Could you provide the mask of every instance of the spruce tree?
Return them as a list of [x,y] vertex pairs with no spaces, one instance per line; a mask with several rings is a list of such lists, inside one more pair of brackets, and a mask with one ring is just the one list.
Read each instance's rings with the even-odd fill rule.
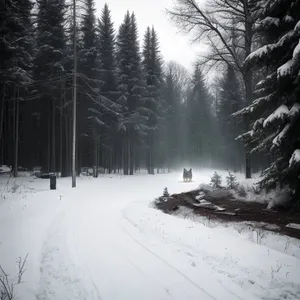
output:
[[[17,173],[19,139],[21,130],[25,129],[24,123],[26,115],[24,113],[24,103],[19,101],[28,94],[28,84],[32,82],[32,66],[34,42],[33,33],[33,28],[31,20],[31,13],[32,5],[31,1],[27,0],[15,1],[5,1],[1,10],[0,32],[1,36],[0,41],[0,99],[0,143],[5,145],[2,149],[4,153],[0,156],[5,160],[1,163],[6,163],[13,165],[15,177]],[[9,127],[5,125],[11,117],[13,121],[13,133],[4,132],[4,128],[8,129]],[[4,138],[10,136],[10,139]],[[22,126],[18,126],[21,122]],[[7,156],[3,155],[7,152]]]
[[79,124],[79,154],[79,167],[92,165],[96,167],[94,176],[97,176],[98,164],[99,132],[99,126],[102,127],[104,125],[102,112],[98,110],[98,106],[95,104],[99,101],[101,84],[100,77],[100,67],[101,67],[97,45],[97,33],[95,11],[95,5],[94,0],[84,0],[83,5],[83,11],[80,32],[81,32],[80,49],[78,55],[79,87],[80,85],[79,100],[79,110],[80,112],[78,120]]
[[[115,52],[116,52],[115,45],[115,35],[110,11],[106,3],[102,11],[101,17],[98,21],[98,48],[101,65],[100,77],[101,83],[101,88],[100,92],[103,98],[102,99],[108,98],[111,101],[105,101],[106,106],[112,109],[112,104],[117,100],[117,76]],[[113,154],[117,158],[119,149],[118,136],[116,133],[117,119],[114,109],[108,110],[102,107],[102,111],[106,111],[102,118],[105,125],[101,131],[106,147],[108,156],[112,158]],[[110,173],[113,167],[110,162],[109,158],[108,168]]]
[[151,31],[149,26],[146,31],[144,39],[143,52],[143,68],[145,76],[146,91],[145,95],[146,101],[145,105],[148,119],[147,125],[148,127],[148,139],[147,143],[148,149],[147,162],[148,170],[149,174],[154,174],[155,157],[154,153],[154,149],[157,145],[158,141],[155,137],[155,133],[158,129],[158,122],[161,104],[161,97],[162,75],[162,63],[159,51],[159,45],[157,35],[153,27]]
[[116,86],[116,72],[115,49],[115,35],[113,25],[111,18],[111,13],[106,3],[102,11],[101,19],[98,20],[98,43],[99,53],[101,64],[101,79],[102,83],[101,88],[101,93],[107,97],[113,99],[115,98]]
[[118,129],[123,131],[122,143],[123,150],[124,174],[133,174],[134,168],[134,163],[137,140],[138,135],[143,133],[145,129],[145,119],[141,112],[142,107],[141,102],[143,85],[143,81],[141,65],[141,58],[139,48],[137,27],[135,15],[127,12],[123,22],[120,27],[117,39],[117,52],[118,74],[118,86],[119,96],[116,102],[121,105],[123,113],[121,118],[118,121]]
[[35,118],[34,123],[37,133],[36,140],[37,146],[35,147],[38,164],[51,171],[56,171],[56,134],[57,126],[56,113],[57,101],[60,96],[60,78],[65,76],[64,61],[66,46],[65,30],[64,29],[65,21],[66,5],[64,0],[56,0],[52,1],[42,0],[37,0],[38,9],[36,35],[36,44],[37,50],[34,61],[34,79],[39,83],[34,87],[39,99],[36,103],[34,114]]
[[220,95],[218,101],[218,111],[217,113],[219,129],[221,134],[221,139],[220,144],[222,156],[222,161],[227,164],[225,166],[227,169],[228,167],[236,169],[241,162],[241,154],[242,150],[239,142],[234,139],[240,134],[238,126],[238,120],[231,115],[239,110],[242,105],[242,99],[238,79],[234,70],[232,66],[228,65],[225,73],[224,77],[221,82],[221,88]]
[[199,66],[196,64],[191,85],[191,90],[189,94],[187,105],[188,115],[187,114],[188,130],[188,140],[190,153],[193,163],[197,163],[199,165],[204,165],[208,166],[212,158],[214,133],[213,130],[213,120],[212,109],[210,103],[210,98],[205,83],[203,74]]
[[300,34],[300,14],[300,0],[289,1],[269,1],[263,5],[261,1],[256,6],[260,19],[260,30],[262,47],[254,51],[246,60],[246,67],[263,70],[265,74],[264,79],[256,85],[256,98],[252,104],[238,113],[252,118],[253,122],[251,130],[240,137],[253,152],[257,152],[272,153],[274,159],[268,168],[263,172],[262,187],[270,189],[278,187],[289,187],[294,193],[294,199],[299,199],[299,187],[300,161],[299,157],[300,149],[299,131],[300,125],[299,85],[300,53],[300,46],[299,42]]

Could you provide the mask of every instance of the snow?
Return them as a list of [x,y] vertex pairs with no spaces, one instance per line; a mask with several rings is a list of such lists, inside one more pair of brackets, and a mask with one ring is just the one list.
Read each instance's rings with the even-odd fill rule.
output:
[[290,110],[290,115],[293,116],[297,114],[300,110],[300,104],[296,102],[296,104],[295,102]]
[[0,165],[0,174],[3,173],[10,173],[11,172],[11,168],[9,166],[5,165]]
[[273,197],[273,198],[268,204],[267,209],[271,209],[277,206],[285,206],[289,201],[289,191],[284,190],[282,191]]
[[300,51],[300,38],[299,41],[293,52],[293,57],[294,59],[299,55]]
[[291,73],[291,71],[293,64],[293,59],[288,60],[287,62],[277,69],[277,75],[278,77],[282,77],[287,75]]
[[290,223],[286,225],[286,227],[295,229],[300,230],[300,224],[292,223]]
[[255,58],[260,58],[271,50],[275,45],[276,44],[271,44],[269,45],[265,45],[262,47],[252,52],[246,59],[246,61],[250,61],[254,59]]
[[280,23],[280,19],[278,18],[271,17],[267,17],[265,18],[261,21],[263,25],[269,25],[267,26],[274,25],[278,27]]
[[291,168],[291,166],[300,162],[300,149],[296,149],[293,153],[289,161],[289,165]]
[[[15,262],[17,257],[29,254],[22,284],[16,285],[16,299],[33,300],[105,299],[110,300],[129,299],[136,300],[145,299],[212,300],[300,299],[299,275],[300,259],[293,255],[297,243],[292,239],[288,251],[284,250],[288,238],[278,235],[262,238],[262,232],[254,233],[258,236],[250,240],[246,235],[224,225],[219,224],[213,228],[192,220],[168,215],[152,207],[151,202],[162,193],[164,187],[168,187],[169,194],[196,189],[200,183],[209,183],[214,170],[203,170],[194,174],[193,183],[183,183],[181,179],[182,173],[130,176],[102,175],[98,178],[83,177],[78,179],[77,188],[72,190],[70,178],[57,179],[57,190],[49,191],[49,180],[26,177],[15,180],[6,176],[0,176],[0,264],[12,278],[17,271]],[[220,172],[221,176],[226,176],[228,172]],[[258,244],[259,237],[263,242]]]
[[296,31],[300,30],[300,19],[295,26],[294,29]]
[[289,114],[289,110],[287,106],[286,105],[282,105],[279,107],[270,115],[266,119],[263,124],[263,127],[265,127],[270,123],[277,119],[281,119],[285,116]]
[[278,233],[267,231],[270,230],[276,230],[280,229],[277,225],[273,224],[269,224],[261,222],[252,222],[248,221],[235,223],[231,222],[227,223],[223,223],[218,220],[210,219],[203,217],[204,216],[195,215],[191,209],[184,207],[182,207],[174,213],[177,216],[186,219],[193,220],[193,222],[200,223],[210,228],[217,228],[221,229],[225,227],[228,234],[237,236],[249,241],[263,245],[267,247],[267,249],[271,249],[287,254],[296,258],[300,260],[300,254],[299,250],[300,246],[300,240],[286,236],[283,236]]
[[283,19],[285,22],[289,23],[294,22],[294,20],[290,15],[286,15]]
[[[298,22],[299,24],[297,24],[294,30],[291,30],[281,37],[279,41],[276,43],[274,43],[262,46],[262,47],[254,51],[246,58],[246,62],[248,62],[254,59],[259,59],[261,58],[268,53],[273,51],[274,49],[282,47],[288,40],[296,34],[295,31],[299,29],[300,28],[300,22]],[[286,67],[283,68],[287,68],[287,65]]]
[[274,138],[272,143],[276,146],[280,146],[282,140],[289,129],[290,128],[290,124],[287,124],[279,134]]

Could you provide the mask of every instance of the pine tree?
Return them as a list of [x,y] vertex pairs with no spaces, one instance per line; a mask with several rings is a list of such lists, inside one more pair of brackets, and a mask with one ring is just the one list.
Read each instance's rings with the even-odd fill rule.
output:
[[[7,157],[4,158],[3,154],[0,156],[5,159],[5,162],[13,165],[15,177],[17,174],[19,139],[21,129],[25,129],[24,123],[24,105],[19,101],[26,96],[28,92],[27,86],[32,80],[32,59],[34,43],[33,34],[33,28],[30,15],[32,7],[31,1],[27,0],[20,1],[5,1],[1,10],[1,23],[0,54],[1,58],[0,65],[0,100],[1,106],[0,110],[1,114],[0,123],[0,143],[6,146],[2,148],[4,152],[6,148]],[[8,132],[3,133],[5,122],[6,124],[12,114],[13,126],[12,140],[4,139],[4,134],[8,136]],[[11,100],[5,103],[5,98]],[[18,123],[23,123],[21,128]],[[3,119],[6,114],[6,121]]]
[[107,4],[103,7],[101,18],[98,22],[98,41],[99,53],[101,64],[101,79],[102,83],[101,88],[101,93],[105,95],[106,97],[114,99],[116,90],[116,73],[115,50],[115,35],[113,25],[111,18],[111,13],[109,9]]
[[190,153],[190,157],[192,158],[193,162],[201,165],[206,164],[210,162],[212,158],[214,133],[213,130],[213,119],[211,106],[209,102],[210,98],[204,81],[204,77],[200,67],[196,65],[192,81],[191,91],[189,96],[187,106],[188,104],[188,140]]
[[154,158],[155,137],[155,133],[158,129],[159,110],[161,105],[161,97],[162,75],[162,63],[159,51],[159,45],[157,35],[153,27],[151,31],[149,26],[146,31],[144,39],[143,52],[143,68],[145,76],[146,86],[146,106],[145,104],[148,120],[147,124],[148,128],[148,153],[147,157],[148,161],[148,170],[149,174],[154,174],[155,156]]
[[[117,75],[115,53],[116,52],[115,45],[115,35],[110,11],[106,3],[102,11],[101,19],[98,20],[98,46],[99,56],[101,63],[101,74],[100,78],[101,82],[101,95],[113,102],[115,102],[117,98]],[[116,132],[117,118],[114,112],[106,109],[103,117],[103,121],[106,127],[102,129],[102,139],[106,146],[107,154],[110,158],[114,155],[116,158],[118,155],[118,151],[119,145]],[[110,173],[113,167],[111,164],[111,159],[108,159],[108,167]],[[110,103],[106,103],[108,107],[111,107],[111,102]],[[116,168],[115,164],[114,168]]]
[[164,73],[164,80],[163,80],[161,105],[163,120],[162,120],[165,124],[165,137],[163,137],[166,142],[165,150],[167,155],[167,165],[169,170],[178,166],[178,162],[182,161],[184,158],[186,150],[186,132],[185,127],[187,92],[190,80],[190,76],[187,70],[179,64],[171,60],[166,66]]
[[226,163],[226,168],[231,167],[229,168],[237,169],[238,165],[242,163],[241,158],[241,154],[242,150],[239,142],[234,139],[240,134],[238,127],[238,120],[231,115],[239,110],[242,105],[242,99],[238,79],[235,72],[233,68],[229,65],[227,68],[225,75],[221,83],[221,89],[218,106],[218,122],[219,128],[221,135],[221,145],[222,161]]
[[138,135],[144,132],[145,128],[145,119],[141,113],[141,102],[143,83],[141,64],[141,60],[138,40],[136,19],[134,14],[130,15],[128,11],[120,27],[117,40],[117,59],[119,72],[118,77],[119,80],[118,85],[119,97],[117,101],[123,108],[123,114],[121,119],[120,117],[118,128],[123,131],[123,148],[124,174],[130,173],[132,176],[134,169],[134,162],[137,140]]
[[60,78],[65,75],[64,63],[64,59],[66,47],[65,31],[64,30],[66,7],[64,0],[47,1],[45,0],[37,0],[38,10],[36,34],[36,44],[37,50],[34,61],[34,79],[40,83],[35,86],[35,90],[38,96],[38,100],[34,104],[36,105],[33,112],[35,117],[34,124],[35,130],[37,131],[35,153],[38,163],[50,171],[56,171],[56,134],[57,126],[56,113],[57,101],[60,96]]
[[79,98],[79,110],[80,112],[78,121],[79,123],[79,154],[79,168],[83,166],[96,166],[94,176],[97,176],[98,165],[99,135],[99,127],[104,126],[103,115],[96,104],[99,101],[101,84],[100,78],[101,74],[100,71],[101,65],[99,56],[99,52],[97,48],[97,39],[95,9],[95,5],[94,0],[84,0],[83,7],[82,21],[80,30],[81,34],[80,49],[78,55],[79,83],[80,87]]
[[211,185],[215,188],[219,188],[221,187],[222,179],[220,175],[216,172],[214,172],[213,176],[211,178]]
[[269,1],[261,6],[262,2],[257,3],[257,9],[260,19],[260,28],[262,47],[253,52],[246,60],[247,68],[254,67],[265,72],[264,79],[256,85],[256,98],[253,104],[237,113],[248,116],[253,120],[252,130],[239,137],[244,140],[249,148],[254,152],[262,151],[266,153],[272,152],[274,159],[270,166],[264,171],[261,186],[270,189],[277,187],[289,187],[294,193],[295,199],[299,199],[299,189],[300,183],[299,179],[300,169],[299,155],[300,143],[299,136],[300,120],[299,89],[300,47],[299,41],[300,31],[299,20],[300,0],[291,1],[286,0],[282,1]]

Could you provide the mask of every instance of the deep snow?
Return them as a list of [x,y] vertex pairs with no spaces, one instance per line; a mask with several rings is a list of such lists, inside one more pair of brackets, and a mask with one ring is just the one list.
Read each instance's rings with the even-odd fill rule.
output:
[[[290,252],[274,250],[282,248],[272,246],[272,240],[264,244],[252,241],[244,235],[223,226],[211,227],[189,219],[184,219],[164,214],[152,207],[151,203],[154,198],[162,194],[163,189],[166,185],[170,193],[187,191],[198,187],[200,183],[208,183],[214,171],[205,171],[195,174],[193,183],[181,183],[181,174],[143,175],[129,177],[119,176],[102,176],[97,179],[91,178],[78,178],[76,190],[71,188],[71,178],[59,179],[56,191],[49,191],[49,180],[27,178],[11,179],[7,184],[7,178],[0,176],[0,264],[11,275],[17,274],[16,259],[29,253],[27,269],[23,277],[23,283],[16,286],[16,299],[34,300],[103,299],[108,300],[199,299],[203,300],[268,299],[300,299],[299,275],[300,260]],[[284,245],[286,238],[276,236],[276,243]],[[300,252],[299,244],[293,241]]]

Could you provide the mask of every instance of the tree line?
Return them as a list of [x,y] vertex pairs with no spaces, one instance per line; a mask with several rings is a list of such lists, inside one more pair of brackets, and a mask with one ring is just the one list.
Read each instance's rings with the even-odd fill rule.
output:
[[[158,34],[154,27],[148,27],[140,43],[138,32],[137,18],[133,12],[127,11],[119,28],[115,30],[109,7],[106,4],[97,19],[94,0],[82,0],[80,5],[75,29],[72,19],[72,3],[68,3],[64,0],[38,0],[34,2],[27,0],[7,0],[2,3],[0,27],[1,34],[0,43],[0,101],[1,105],[0,134],[1,143],[0,154],[1,163],[12,166],[15,177],[20,166],[27,168],[42,166],[45,171],[59,172],[64,176],[71,175],[72,125],[73,119],[74,33],[76,33],[76,46],[78,70],[77,75],[77,106],[76,167],[78,174],[82,167],[100,166],[108,172],[122,172],[129,175],[145,167],[151,175],[163,169],[169,171],[185,163],[201,167],[216,165],[220,160],[222,149],[218,145],[218,115],[214,106],[214,98],[207,85],[201,66],[196,61],[192,75],[177,62],[164,62],[160,51]],[[241,165],[233,156],[231,165],[239,169]],[[220,112],[227,110],[220,107]],[[224,81],[224,92],[227,87]]]

